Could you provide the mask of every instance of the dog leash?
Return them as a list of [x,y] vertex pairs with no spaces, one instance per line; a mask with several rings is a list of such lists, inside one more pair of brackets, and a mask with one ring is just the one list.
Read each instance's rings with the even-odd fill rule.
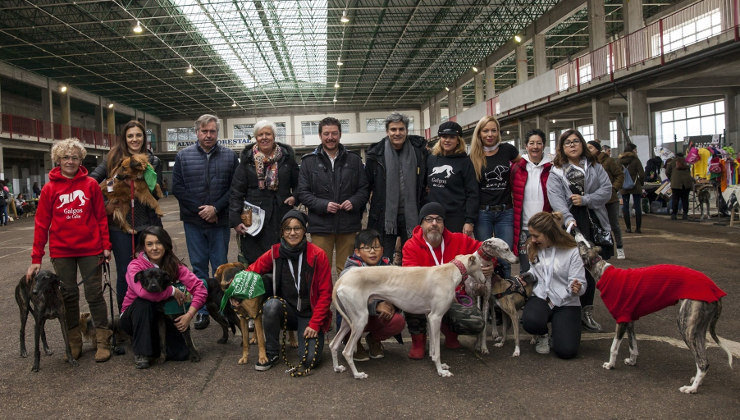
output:
[[115,318],[113,306],[113,289],[110,277],[110,263],[104,260],[102,261],[103,279],[103,291],[108,288],[109,299],[110,317],[111,329],[112,333],[111,338],[111,349],[113,354],[125,354],[125,349],[117,347],[117,323],[115,322]]
[[[135,206],[134,191],[134,181],[132,180],[129,182],[130,186],[130,204],[131,210],[130,208],[131,218],[131,228],[134,229],[135,225],[135,221],[134,210]],[[133,259],[135,255],[135,232],[131,234],[131,246],[132,252],[131,254]]]
[[311,369],[315,367],[317,357],[319,348],[319,343],[318,336],[315,340],[314,354],[310,364],[303,371],[299,370],[301,366],[304,366],[308,358],[308,346],[304,345],[304,353],[299,364],[295,366],[288,361],[286,353],[287,331],[287,320],[288,316],[287,311],[287,302],[282,298],[278,296],[273,296],[272,298],[277,299],[281,302],[283,310],[283,330],[281,350],[281,355],[286,366],[289,366],[285,373],[289,373],[291,377],[300,377],[309,375]]

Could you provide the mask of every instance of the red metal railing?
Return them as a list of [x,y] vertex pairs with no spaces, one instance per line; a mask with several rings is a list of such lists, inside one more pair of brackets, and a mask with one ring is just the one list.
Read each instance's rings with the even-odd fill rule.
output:
[[650,59],[659,58],[662,65],[671,60],[670,53],[726,32],[734,32],[735,41],[740,40],[739,19],[739,0],[704,0],[686,7],[656,21],[647,26],[609,43],[603,47],[577,57],[573,60],[555,69],[557,89],[560,92],[571,90],[580,91],[582,85],[608,76],[613,81],[615,72],[641,64]]
[[[47,141],[52,140],[59,140],[69,137],[76,137],[84,144],[95,148],[102,147],[109,148],[113,143],[115,136],[110,134],[100,132],[79,127],[67,126],[56,123],[8,114],[0,114],[2,117],[2,125],[0,132],[12,139],[20,139],[41,141],[42,139]],[[63,135],[66,132],[70,132],[68,136]]]

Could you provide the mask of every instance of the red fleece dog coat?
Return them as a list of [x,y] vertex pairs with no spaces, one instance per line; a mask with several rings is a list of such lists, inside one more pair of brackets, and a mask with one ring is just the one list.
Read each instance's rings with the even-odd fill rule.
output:
[[634,321],[645,315],[652,313],[675,304],[681,299],[689,299],[708,302],[714,302],[726,295],[711,279],[702,273],[692,269],[675,265],[657,265],[649,267],[632,269],[619,269],[613,266],[608,267],[602,275],[596,286],[601,291],[601,297],[607,308],[618,324]]

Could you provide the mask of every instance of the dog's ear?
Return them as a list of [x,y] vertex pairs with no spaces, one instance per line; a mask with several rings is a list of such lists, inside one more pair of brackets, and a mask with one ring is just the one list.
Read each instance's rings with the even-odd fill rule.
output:
[[159,275],[160,277],[161,284],[162,286],[166,286],[170,285],[174,283],[172,277],[169,273],[165,271],[160,269]]
[[146,270],[144,270],[136,273],[134,277],[134,282],[138,282],[141,283],[144,276],[144,271]]

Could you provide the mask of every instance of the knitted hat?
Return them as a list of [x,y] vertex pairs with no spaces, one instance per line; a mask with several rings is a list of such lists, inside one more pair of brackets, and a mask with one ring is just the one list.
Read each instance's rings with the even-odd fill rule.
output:
[[596,148],[597,151],[601,151],[601,145],[598,141],[592,140],[593,141],[589,141],[588,144],[591,145]]
[[444,207],[440,204],[436,202],[431,202],[426,204],[420,209],[419,216],[419,225],[426,216],[433,215],[437,215],[445,219],[445,211]]
[[291,210],[290,210],[285,214],[281,220],[281,224],[290,218],[294,218],[298,220],[301,224],[304,229],[306,229],[307,223],[307,219],[305,214],[297,210],[293,209]]

